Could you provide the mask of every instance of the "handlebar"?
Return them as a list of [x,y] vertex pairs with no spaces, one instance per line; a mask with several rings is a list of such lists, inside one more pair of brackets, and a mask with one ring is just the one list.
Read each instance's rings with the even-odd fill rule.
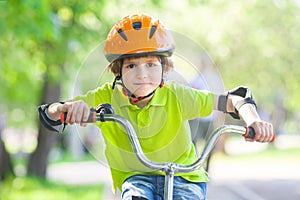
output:
[[[137,136],[135,131],[133,127],[129,121],[123,117],[115,114],[110,104],[101,104],[95,109],[91,108],[90,116],[87,121],[83,121],[83,123],[108,122],[107,121],[117,122],[122,125],[128,135],[132,147],[134,152],[137,156],[141,163],[147,167],[154,170],[160,170],[166,172],[172,169],[172,173],[179,172],[189,172],[193,171],[202,166],[205,161],[213,149],[218,140],[220,136],[226,133],[231,133],[241,135],[246,138],[255,138],[255,133],[253,127],[247,127],[232,125],[225,125],[220,127],[213,132],[210,137],[204,149],[202,154],[197,161],[192,164],[188,165],[184,165],[173,163],[157,163],[152,161],[147,158],[143,152]],[[61,113],[61,120],[64,124],[66,117],[67,113]]]

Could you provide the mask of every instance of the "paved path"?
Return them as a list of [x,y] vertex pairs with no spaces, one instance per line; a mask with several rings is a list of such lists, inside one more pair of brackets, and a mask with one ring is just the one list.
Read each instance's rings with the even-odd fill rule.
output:
[[[266,161],[254,162],[248,162],[240,163],[242,162],[235,163],[215,161],[211,168],[210,175],[211,173],[211,180],[208,189],[208,199],[212,199],[233,200],[237,199],[244,200],[280,200],[284,199],[289,200],[300,200],[300,160],[288,161]],[[221,195],[223,194],[230,195],[225,197]]]
[[[300,160],[292,162],[274,162],[276,161],[269,162],[251,163],[247,162],[243,163],[239,162],[239,163],[226,162],[215,160],[210,168],[211,180],[208,186],[207,200],[283,200],[300,200]],[[111,191],[111,181],[108,168],[97,162],[82,162],[78,163],[69,163],[53,165],[49,166],[48,173],[48,179],[64,182],[70,184],[95,184],[104,183],[106,187],[105,193],[103,199],[108,200],[120,200],[119,196],[114,196]]]
[[108,168],[102,164],[93,160],[92,162],[65,163],[62,163],[49,166],[47,173],[47,177],[51,180],[57,181],[65,183],[72,185],[72,184],[77,185],[84,184],[82,185],[89,184],[105,184],[105,192],[103,200],[113,200],[118,198],[114,196],[111,189],[112,183],[110,176],[110,172]]

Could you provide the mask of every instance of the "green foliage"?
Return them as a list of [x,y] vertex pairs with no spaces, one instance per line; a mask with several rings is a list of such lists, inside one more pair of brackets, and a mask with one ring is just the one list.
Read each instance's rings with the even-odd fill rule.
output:
[[176,12],[176,15],[168,15],[167,24],[171,25],[173,29],[188,35],[205,48],[215,63],[223,79],[226,88],[230,89],[239,85],[245,85],[251,88],[258,105],[263,108],[270,115],[276,108],[276,103],[277,99],[282,98],[286,109],[291,116],[300,108],[298,102],[300,96],[299,89],[300,75],[299,58],[300,46],[298,45],[300,41],[300,25],[299,21],[300,17],[300,4],[296,1],[261,1],[257,0],[245,1],[195,1],[190,1],[194,7],[190,7],[190,4],[181,2],[180,7],[175,4],[169,8],[170,12]]
[[8,179],[1,184],[0,191],[0,198],[3,200],[37,200],[44,199],[42,200],[64,199],[68,199],[79,200],[83,199],[87,200],[92,199],[102,199],[104,187],[103,185],[91,185],[79,186],[81,185],[76,186],[66,185],[58,183],[48,181],[41,179],[30,177],[20,177]]
[[[34,119],[32,112],[36,113],[36,105],[41,104],[41,96],[45,81],[55,82],[68,81],[69,75],[73,73],[76,65],[80,65],[82,52],[91,46],[99,32],[98,28],[91,29],[85,24],[90,21],[89,17],[82,20],[88,11],[88,4],[78,1],[69,2],[64,4],[62,2],[42,0],[43,1],[34,1],[27,0],[23,1],[6,1],[1,3],[1,19],[0,26],[4,29],[1,29],[0,52],[0,82],[1,86],[0,99],[0,103],[2,106],[2,112],[8,113],[9,120],[9,124],[21,125],[9,111],[18,108],[23,110],[26,116],[23,120],[23,124],[31,124]],[[101,8],[102,4],[97,6]]]

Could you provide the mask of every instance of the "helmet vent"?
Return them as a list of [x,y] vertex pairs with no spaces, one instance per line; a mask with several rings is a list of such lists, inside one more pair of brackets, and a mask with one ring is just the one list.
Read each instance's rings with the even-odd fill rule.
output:
[[119,29],[118,32],[121,37],[126,41],[128,41],[127,37],[123,30],[121,29]]
[[140,22],[134,22],[133,21],[132,26],[135,30],[140,30],[142,26],[142,23]]
[[150,39],[152,38],[154,34],[157,29],[157,26],[153,25],[150,30],[149,40]]

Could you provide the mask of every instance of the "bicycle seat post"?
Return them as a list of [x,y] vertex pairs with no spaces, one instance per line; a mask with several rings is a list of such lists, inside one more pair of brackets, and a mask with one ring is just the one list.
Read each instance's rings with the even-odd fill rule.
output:
[[167,169],[163,172],[165,172],[164,191],[164,199],[167,200],[172,200],[173,198],[173,192],[174,176],[176,168],[176,167],[174,163],[169,163]]

